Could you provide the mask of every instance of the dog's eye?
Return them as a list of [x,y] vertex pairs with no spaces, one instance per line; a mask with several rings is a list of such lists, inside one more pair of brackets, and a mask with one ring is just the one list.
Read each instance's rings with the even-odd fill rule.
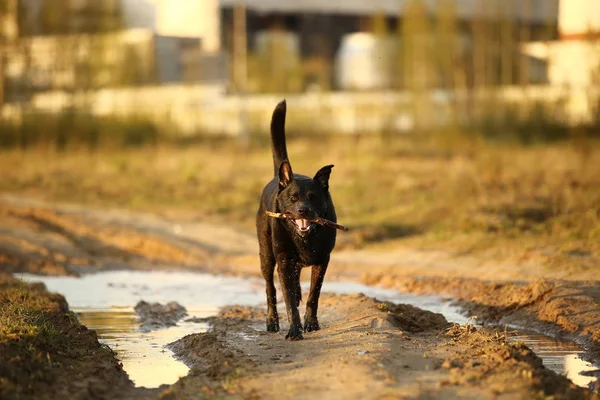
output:
[[300,199],[299,198],[297,194],[293,194],[290,198],[290,199],[292,202],[296,202]]
[[312,193],[308,193],[307,196],[309,200],[310,201],[314,201],[315,199],[315,195]]

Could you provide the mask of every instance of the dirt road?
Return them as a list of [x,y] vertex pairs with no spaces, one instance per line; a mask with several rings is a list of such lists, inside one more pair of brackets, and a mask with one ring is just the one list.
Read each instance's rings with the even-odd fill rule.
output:
[[[153,390],[137,390],[130,386],[118,393],[124,398],[196,398],[200,397],[267,398],[527,398],[549,396],[556,398],[593,398],[594,394],[543,368],[541,361],[526,348],[507,344],[504,337],[459,327],[449,327],[443,318],[414,308],[385,305],[363,296],[328,296],[323,299],[321,319],[325,329],[307,335],[306,341],[291,344],[281,336],[263,333],[263,310],[243,307],[226,309],[213,322],[214,332],[186,337],[172,347],[193,368],[191,374],[174,385]],[[4,196],[0,202],[0,264],[5,271],[76,275],[83,272],[107,269],[139,269],[184,268],[215,273],[255,276],[259,273],[253,234],[234,227],[207,223],[192,216],[139,214],[122,211],[93,210],[75,206],[56,206]],[[508,322],[530,325],[556,335],[568,335],[586,345],[591,357],[600,347],[600,283],[588,276],[563,276],[560,271],[520,265],[496,265],[490,260],[483,261],[437,253],[400,249],[387,253],[365,250],[336,252],[327,279],[350,279],[421,293],[440,293],[454,297],[486,322]],[[114,398],[115,394],[88,392],[78,398]],[[89,369],[90,376],[80,376],[79,387],[86,387],[94,372]],[[31,399],[40,397],[34,386]]]
[[[310,398],[345,399],[462,398],[530,398],[540,394],[555,395],[559,398],[586,398],[592,394],[574,386],[564,378],[543,368],[539,359],[524,347],[509,345],[505,339],[448,324],[442,316],[412,307],[379,302],[362,295],[325,295],[322,304],[323,330],[306,335],[304,342],[292,343],[284,340],[283,335],[266,333],[262,328],[265,316],[263,310],[244,307],[234,307],[224,310],[214,321],[214,333],[187,336],[172,345],[173,350],[199,374],[217,378],[228,375],[234,377],[224,385],[209,385],[204,391],[218,395],[229,393],[243,398],[288,399]],[[196,388],[192,379],[185,378],[174,392],[192,393]]]

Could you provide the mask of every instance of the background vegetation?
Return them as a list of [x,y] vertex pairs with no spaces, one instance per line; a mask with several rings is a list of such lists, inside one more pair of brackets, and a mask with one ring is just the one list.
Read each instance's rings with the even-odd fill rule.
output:
[[[538,97],[522,103],[506,103],[500,94],[508,88],[526,95],[531,87],[531,60],[521,55],[518,43],[532,39],[549,40],[556,37],[556,27],[549,23],[535,30],[508,16],[492,23],[458,21],[453,1],[440,1],[433,15],[427,14],[423,1],[408,1],[402,21],[394,25],[384,15],[373,15],[368,25],[376,37],[391,39],[383,50],[382,66],[393,78],[389,89],[412,95],[411,109],[397,112],[409,114],[415,123],[407,132],[391,129],[378,132],[357,131],[346,137],[335,131],[314,133],[300,125],[289,126],[291,160],[296,172],[312,174],[323,164],[336,163],[332,184],[341,222],[353,228],[353,233],[340,240],[342,246],[404,245],[444,248],[461,253],[490,251],[510,257],[538,257],[549,265],[571,263],[584,266],[589,258],[600,257],[600,177],[599,112],[589,121],[566,124],[564,117],[568,93],[552,102]],[[91,116],[87,95],[99,86],[128,86],[140,81],[135,70],[124,70],[99,84],[106,68],[104,57],[91,58],[79,68],[75,86],[68,89],[73,102],[60,113],[42,113],[25,101],[18,103],[19,119],[5,118],[0,126],[0,192],[37,196],[60,201],[158,211],[182,211],[252,227],[257,200],[263,186],[271,177],[268,131],[254,132],[247,141],[206,137],[203,131],[183,138],[175,129],[157,125],[145,116]],[[307,67],[274,44],[265,55],[249,54],[249,86],[259,93],[292,93],[302,90]],[[112,32],[121,25],[119,11],[89,10],[65,19],[51,1],[47,10],[33,26],[53,34],[97,32]],[[439,111],[429,96],[438,90],[447,93],[452,111],[447,124],[435,127],[429,123]],[[4,94],[20,90],[26,100],[37,90],[32,85],[16,86],[4,79]],[[284,59],[289,63],[288,79],[279,75],[273,68]],[[57,69],[74,54],[66,47],[57,59]],[[98,55],[114,44],[114,35],[99,43]],[[466,48],[459,35],[468,31],[475,42]],[[375,103],[356,109],[356,115],[367,116]],[[17,52],[26,50],[4,39],[3,46]],[[593,104],[599,104],[595,87],[589,87]],[[21,23],[20,35],[26,38],[29,25]],[[89,24],[86,17],[103,15]],[[299,119],[315,119],[310,112]]]

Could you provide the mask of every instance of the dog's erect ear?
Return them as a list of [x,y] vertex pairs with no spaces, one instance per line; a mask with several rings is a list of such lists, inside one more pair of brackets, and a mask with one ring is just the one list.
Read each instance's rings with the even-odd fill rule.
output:
[[329,187],[329,180],[332,168],[335,166],[333,165],[328,165],[323,167],[316,173],[316,174],[313,179],[317,182],[327,191]]
[[279,183],[280,189],[283,189],[287,187],[294,179],[293,172],[290,164],[288,160],[286,159],[281,162],[279,169]]

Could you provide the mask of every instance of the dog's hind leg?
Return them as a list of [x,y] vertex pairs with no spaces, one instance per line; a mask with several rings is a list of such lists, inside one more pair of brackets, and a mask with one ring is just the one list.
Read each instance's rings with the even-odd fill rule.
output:
[[267,308],[266,327],[268,332],[279,332],[279,319],[277,309],[277,297],[274,282],[275,258],[270,247],[271,246],[259,244],[259,250],[262,273],[266,283]]
[[304,320],[304,331],[307,332],[315,331],[320,329],[320,327],[317,316],[319,298],[324,278],[329,262],[329,256],[322,264],[312,266],[311,277],[311,284],[309,296],[307,302],[306,312]]

